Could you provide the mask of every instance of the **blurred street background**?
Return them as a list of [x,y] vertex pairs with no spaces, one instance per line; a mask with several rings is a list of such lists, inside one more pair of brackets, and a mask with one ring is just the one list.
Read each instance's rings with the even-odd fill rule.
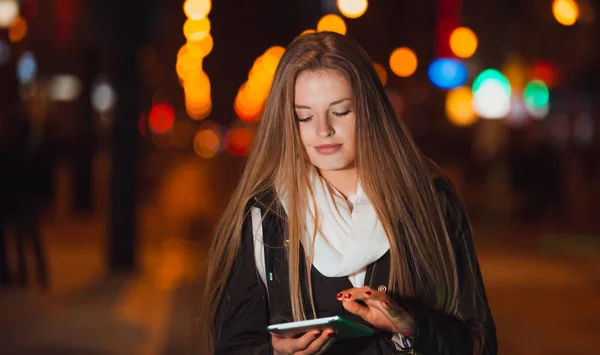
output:
[[353,37],[369,53],[400,118],[405,121],[422,151],[441,165],[456,185],[468,209],[487,293],[497,328],[500,354],[599,354],[600,327],[600,0],[439,0],[435,1],[371,0],[160,1],[156,0],[0,0],[0,355],[86,354],[205,354],[197,334],[207,247],[214,227],[240,177],[279,58],[288,43],[306,31],[332,30]]

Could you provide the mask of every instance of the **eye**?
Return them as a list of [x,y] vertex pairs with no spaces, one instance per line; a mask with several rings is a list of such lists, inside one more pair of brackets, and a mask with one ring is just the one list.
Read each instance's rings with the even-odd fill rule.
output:
[[332,112],[333,115],[339,117],[345,116],[349,114],[352,111],[348,110],[344,112]]
[[312,118],[312,116],[310,116],[306,118],[301,118],[297,117],[296,120],[301,123],[310,121]]

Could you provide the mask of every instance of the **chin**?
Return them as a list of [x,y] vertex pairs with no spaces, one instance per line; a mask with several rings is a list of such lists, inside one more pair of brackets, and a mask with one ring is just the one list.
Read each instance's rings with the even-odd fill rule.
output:
[[351,165],[351,162],[341,161],[337,161],[333,162],[331,161],[327,162],[321,161],[313,161],[313,166],[314,164],[317,169],[324,171],[330,171],[343,170],[347,168]]

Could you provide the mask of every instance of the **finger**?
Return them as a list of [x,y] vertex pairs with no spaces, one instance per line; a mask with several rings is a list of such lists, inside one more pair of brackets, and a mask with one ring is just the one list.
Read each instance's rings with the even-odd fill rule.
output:
[[368,321],[370,316],[371,311],[369,307],[364,303],[356,301],[345,301],[343,302],[342,303],[343,307],[349,312],[354,314]]
[[388,299],[389,297],[385,292],[381,292],[373,289],[367,286],[364,287],[351,289],[342,291],[336,295],[337,299],[341,301],[349,301],[360,300],[365,301],[369,299],[383,301]]
[[289,341],[289,352],[293,353],[303,351],[307,349],[313,342],[323,336],[323,332],[317,330],[315,331],[311,331],[306,333],[298,338],[287,338]]
[[299,355],[319,354],[323,352],[329,345],[331,343],[335,340],[335,332],[331,329],[325,329],[320,336],[313,341],[306,349],[298,354]]

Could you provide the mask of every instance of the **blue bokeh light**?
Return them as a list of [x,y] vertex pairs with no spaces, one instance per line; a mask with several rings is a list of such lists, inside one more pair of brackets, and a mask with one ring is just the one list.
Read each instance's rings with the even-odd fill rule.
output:
[[444,89],[452,89],[463,85],[466,81],[468,72],[466,66],[461,61],[450,58],[441,58],[433,61],[428,68],[428,77],[433,84],[439,88]]

